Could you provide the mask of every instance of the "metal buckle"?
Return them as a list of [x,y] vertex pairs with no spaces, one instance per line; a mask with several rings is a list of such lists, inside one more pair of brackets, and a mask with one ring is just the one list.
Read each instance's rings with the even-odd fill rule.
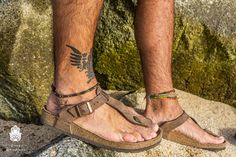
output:
[[93,112],[90,102],[87,102],[86,104],[90,114],[91,113]]
[[[89,111],[89,113],[83,113],[80,109],[79,105],[77,105],[76,104],[75,109],[77,116],[81,117],[81,116],[89,114],[93,112],[93,110],[90,103],[88,102],[85,103],[81,105],[86,105],[86,106]],[[68,111],[74,118],[74,115],[69,111],[70,109]]]

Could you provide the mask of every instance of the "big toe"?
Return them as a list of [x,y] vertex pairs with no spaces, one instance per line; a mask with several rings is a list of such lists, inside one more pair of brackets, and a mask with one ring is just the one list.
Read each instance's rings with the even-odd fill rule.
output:
[[206,139],[205,141],[206,143],[219,144],[223,143],[225,140],[226,139],[222,136],[214,136],[208,133],[206,133],[205,138],[206,136],[205,140]]
[[222,136],[218,136],[220,137],[213,137],[212,142],[216,144],[220,144],[224,142],[225,140],[226,139]]

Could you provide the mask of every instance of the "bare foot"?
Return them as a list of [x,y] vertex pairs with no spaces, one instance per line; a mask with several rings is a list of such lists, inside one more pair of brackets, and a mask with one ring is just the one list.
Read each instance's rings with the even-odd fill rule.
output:
[[[157,133],[158,127],[159,126],[155,125],[154,124],[153,128],[146,128],[141,126],[135,125],[129,122],[117,111],[108,105],[104,104],[93,112],[92,114],[81,117],[75,120],[74,122],[81,127],[101,137],[110,141],[120,142],[122,141],[133,142],[137,142],[151,139],[157,136],[156,131]],[[95,97],[95,91],[94,91],[87,93],[82,96],[72,97],[68,99],[68,104],[75,104],[86,100],[90,100],[91,98]],[[47,108],[50,112],[55,113],[57,112],[56,99],[58,98],[53,94],[51,94],[48,99]],[[136,115],[137,113],[131,108],[128,109],[132,112],[135,112]]]
[[[161,125],[163,122],[175,119],[183,113],[183,111],[177,100],[173,99],[164,99],[158,100],[152,99],[154,100],[149,101],[145,112],[145,116],[150,119],[155,123],[159,125]],[[203,144],[208,144],[206,143],[215,144],[220,144],[224,142],[224,138],[222,136],[220,137],[215,137],[211,135],[206,132],[201,128],[190,118],[187,121],[175,129],[175,131],[178,131],[198,141]]]

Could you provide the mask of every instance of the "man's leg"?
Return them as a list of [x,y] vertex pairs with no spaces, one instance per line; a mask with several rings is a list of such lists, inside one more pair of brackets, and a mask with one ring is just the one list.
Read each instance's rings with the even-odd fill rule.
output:
[[[173,37],[174,21],[174,0],[139,0],[137,9],[135,29],[136,29],[136,38],[142,61],[143,68],[145,81],[145,85],[147,94],[165,92],[173,89],[171,70],[172,48]],[[147,101],[146,111],[145,115],[152,120],[160,125],[162,122],[174,119],[182,113],[182,109],[176,100],[166,99],[162,100],[155,100]],[[223,137],[218,138],[212,136],[208,134],[200,128],[190,119],[176,129],[187,135],[192,137],[197,140],[203,143],[221,143],[224,141]]]
[[[103,0],[63,0],[59,1],[53,0],[53,19],[55,63],[54,84],[58,93],[63,94],[68,94],[77,93],[89,89],[97,83],[92,66],[92,50],[95,30],[97,22],[103,2]],[[115,110],[106,104],[104,104],[91,114],[77,119],[75,123],[87,130],[96,134],[110,141],[123,141],[136,142],[150,139],[156,136],[156,130],[150,128],[146,128],[134,125],[130,123]],[[77,104],[83,101],[88,101],[96,96],[95,91],[94,90],[83,95],[69,98],[67,99],[63,99],[63,103],[72,104]],[[57,112],[59,102],[55,95],[52,93],[49,97],[46,109],[53,113]]]

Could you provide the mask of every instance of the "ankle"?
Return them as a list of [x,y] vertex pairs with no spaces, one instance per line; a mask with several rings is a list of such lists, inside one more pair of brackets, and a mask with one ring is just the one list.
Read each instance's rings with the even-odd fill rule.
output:
[[176,106],[178,105],[177,100],[177,96],[174,89],[171,90],[157,93],[153,92],[146,95],[147,105],[147,106],[151,106],[154,110],[163,110],[168,109],[169,105],[168,104],[172,103],[172,106]]
[[54,81],[53,85],[55,86],[57,92],[63,95],[66,95],[74,93],[78,93],[82,91],[84,91],[91,87],[96,85],[98,83],[96,79],[94,79],[89,83],[88,83],[85,81],[80,81],[74,82],[76,81],[70,81],[70,79],[68,80],[58,80]]
[[151,99],[153,100],[147,99],[147,106],[145,114],[150,117],[155,117],[156,121],[161,122],[159,123],[166,121],[172,120],[176,118],[181,115],[183,111],[177,100],[178,99],[172,99],[167,98],[163,99]]

